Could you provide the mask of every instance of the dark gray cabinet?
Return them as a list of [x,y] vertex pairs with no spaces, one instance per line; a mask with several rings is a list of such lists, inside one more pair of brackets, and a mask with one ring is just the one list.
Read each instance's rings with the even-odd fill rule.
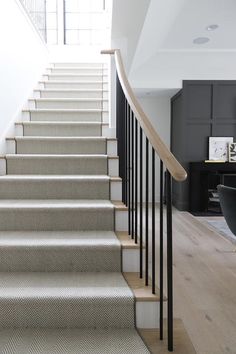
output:
[[[171,147],[172,151],[177,158],[189,172],[189,164],[192,162],[201,162],[208,159],[208,140],[209,136],[232,136],[236,139],[236,80],[229,81],[219,80],[210,81],[200,80],[188,80],[183,82],[183,89],[178,92],[171,100]],[[189,179],[182,183],[177,183],[173,182],[173,204],[180,210],[189,210],[190,189]]]

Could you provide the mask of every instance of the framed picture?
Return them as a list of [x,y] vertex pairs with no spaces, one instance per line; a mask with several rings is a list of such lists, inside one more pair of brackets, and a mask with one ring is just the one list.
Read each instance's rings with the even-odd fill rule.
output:
[[224,162],[229,160],[229,144],[233,143],[233,137],[209,137],[209,160],[214,161],[224,161]]
[[230,144],[229,145],[229,162],[236,162],[236,143],[232,143]]

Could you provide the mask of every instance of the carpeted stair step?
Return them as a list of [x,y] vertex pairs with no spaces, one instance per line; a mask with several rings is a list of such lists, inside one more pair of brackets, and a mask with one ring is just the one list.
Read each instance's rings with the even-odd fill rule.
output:
[[90,67],[88,66],[83,68],[77,67],[70,68],[66,67],[54,68],[47,69],[51,72],[49,73],[58,74],[77,74],[82,75],[80,74],[87,75],[102,75],[106,72],[103,68],[99,67]]
[[0,346],[3,354],[8,354],[91,354],[146,354],[150,353],[135,329],[124,328],[126,329],[10,329],[0,330]]
[[98,69],[105,68],[107,65],[105,63],[97,62],[99,63],[91,62],[55,62],[57,63],[53,63],[51,67],[54,68],[62,68],[60,67],[67,68],[81,68],[81,69],[89,67],[90,68],[100,68]]
[[5,231],[65,231],[69,230],[74,231],[78,230],[83,231],[89,230],[94,231],[113,231],[115,222],[114,207],[112,203],[108,201],[98,200],[58,200],[0,200],[0,230]]
[[0,199],[95,199],[106,200],[110,199],[110,178],[104,175],[96,176],[97,175],[91,176],[82,176],[47,175],[5,175],[0,177]]
[[36,231],[14,232],[4,231],[0,233],[0,272],[121,272],[121,265],[120,244],[114,232],[100,231],[73,231],[42,232]]
[[43,90],[39,90],[39,97],[44,98],[86,98],[91,97],[89,98],[99,99],[106,98],[108,97],[108,93],[107,91],[99,90],[92,90],[66,89],[62,90],[58,89],[47,89]]
[[22,174],[24,175],[28,174],[33,175],[43,174],[48,175],[54,174],[59,175],[107,175],[108,171],[108,159],[106,155],[40,155],[14,154],[10,155],[12,154],[6,155],[7,170],[7,174],[11,175],[14,174],[18,175]]
[[101,122],[102,120],[102,113],[101,109],[33,109],[24,111],[27,115],[28,112],[31,121],[56,121],[69,122],[73,121],[78,122]]
[[108,87],[107,83],[104,83],[101,81],[59,81],[53,80],[55,81],[43,81],[39,82],[40,86],[41,84],[43,85],[45,89],[86,89],[84,90],[91,89],[107,89]]
[[15,137],[16,145],[16,153],[19,154],[89,154],[101,154],[105,155],[107,152],[107,142],[106,138],[102,137]]
[[93,328],[134,328],[134,299],[131,291],[121,273],[109,272],[100,273],[98,272],[93,273],[86,272],[82,273],[64,272],[1,272],[0,277],[0,328],[29,328]]
[[101,136],[102,132],[102,124],[99,122],[22,122],[24,136],[63,136],[67,137],[80,136]]
[[81,99],[71,98],[39,98],[37,99],[30,99],[29,102],[30,107],[38,109],[95,109],[100,110],[104,109],[108,107],[107,100],[103,100],[94,98],[85,98]]
[[73,81],[80,82],[78,81],[87,82],[91,82],[95,81],[96,82],[100,82],[107,81],[107,76],[104,76],[100,74],[74,74],[76,73],[67,74],[69,73],[63,74],[52,73],[50,74],[43,75],[44,78],[47,79],[52,82],[53,81]]

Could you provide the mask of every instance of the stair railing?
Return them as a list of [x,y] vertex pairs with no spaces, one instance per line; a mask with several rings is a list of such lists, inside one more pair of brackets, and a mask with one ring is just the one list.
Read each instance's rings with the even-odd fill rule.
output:
[[[159,267],[160,311],[159,326],[160,340],[163,340],[163,307],[164,299],[163,288],[164,276],[163,272],[164,264],[164,234],[163,230],[164,222],[164,167],[166,168],[165,181],[166,218],[167,270],[167,324],[168,350],[173,352],[173,255],[172,232],[172,178],[179,182],[184,181],[187,177],[187,173],[163,142],[151,123],[135,96],[126,75],[120,51],[119,49],[114,49],[110,50],[103,50],[101,53],[115,56],[116,69],[117,73],[116,94],[116,131],[118,143],[119,169],[119,173],[122,180],[122,199],[124,203],[128,208],[128,231],[135,243],[139,243],[140,253],[140,278],[145,278],[145,285],[149,286],[149,277],[151,278],[152,294],[156,294],[156,275],[155,270],[156,260],[156,256],[155,252],[156,248],[155,193],[156,189],[155,182],[156,174],[155,170],[156,164],[155,159],[158,154],[160,161],[160,225],[159,238],[160,242]],[[151,168],[151,232],[149,232],[149,171]],[[143,135],[145,139],[145,158],[143,155]],[[149,256],[151,256],[151,270],[149,272]],[[149,147],[151,147],[151,160],[149,156]],[[145,246],[145,259],[143,259],[143,252]],[[151,255],[149,253],[149,245],[151,250]],[[145,196],[145,204],[144,202],[143,193]]]

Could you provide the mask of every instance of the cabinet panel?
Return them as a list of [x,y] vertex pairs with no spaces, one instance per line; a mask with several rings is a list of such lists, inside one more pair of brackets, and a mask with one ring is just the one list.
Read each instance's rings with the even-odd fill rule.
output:
[[211,134],[211,124],[200,124],[188,123],[187,125],[186,134],[187,146],[186,151],[186,155],[187,161],[199,161],[206,160],[208,157],[208,139]]
[[226,136],[233,137],[231,136],[236,137],[236,122],[234,123],[217,122],[213,125],[212,130],[212,136],[221,136],[228,137]]
[[230,83],[223,83],[217,84],[214,91],[215,91],[214,98],[214,117],[217,119],[231,119],[236,120],[236,84],[232,82]]
[[186,106],[187,120],[198,119],[196,120],[203,119],[211,119],[212,117],[212,85],[210,84],[189,84],[187,85],[186,86]]

